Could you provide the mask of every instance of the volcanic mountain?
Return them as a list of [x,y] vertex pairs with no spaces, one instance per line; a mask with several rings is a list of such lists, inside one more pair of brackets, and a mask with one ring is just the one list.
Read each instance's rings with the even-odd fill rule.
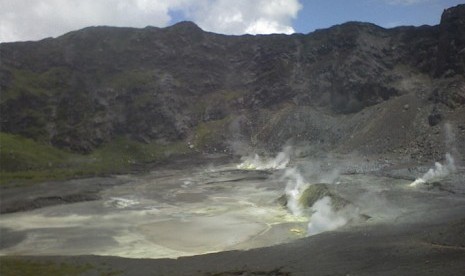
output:
[[[89,153],[123,139],[125,145],[181,145],[198,152],[221,152],[234,153],[248,147],[277,151],[285,144],[305,145],[312,151],[358,152],[369,155],[396,154],[419,160],[441,159],[446,149],[441,129],[445,123],[450,124],[455,134],[456,147],[464,157],[465,139],[465,4],[444,11],[439,25],[385,29],[369,23],[351,22],[306,34],[281,35],[229,36],[206,32],[191,22],[182,22],[166,28],[147,27],[142,29],[98,26],[71,32],[59,37],[30,42],[0,43],[1,130],[8,137],[27,137],[27,141],[79,153]],[[9,156],[2,150],[2,161],[11,162],[14,151]]]

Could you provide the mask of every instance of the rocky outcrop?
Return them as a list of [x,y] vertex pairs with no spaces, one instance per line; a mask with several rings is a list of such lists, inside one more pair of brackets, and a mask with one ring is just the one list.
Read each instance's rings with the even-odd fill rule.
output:
[[332,207],[335,211],[342,209],[347,206],[352,204],[351,202],[341,196],[331,189],[330,190],[330,185],[323,183],[317,183],[311,185],[303,191],[302,195],[299,199],[299,203],[304,207],[311,207],[318,201],[325,197],[329,197],[331,200]]
[[465,5],[459,5],[459,6],[445,10],[441,18],[438,48],[438,56],[436,74],[438,76],[452,76],[458,74],[465,75]]
[[148,27],[141,29],[105,27],[92,27],[36,42],[4,43],[0,45],[1,131],[18,134],[59,147],[87,153],[118,136],[129,136],[140,141],[184,141],[206,151],[228,151],[232,140],[240,139],[247,144],[277,150],[287,141],[304,142],[324,148],[346,151],[355,148],[363,152],[379,153],[396,150],[411,154],[430,150],[428,145],[440,141],[429,137],[430,128],[441,127],[436,115],[430,123],[429,115],[440,113],[442,121],[451,121],[457,126],[463,123],[459,115],[465,103],[465,61],[464,4],[445,11],[439,26],[405,27],[386,29],[367,23],[351,22],[308,34],[244,36],[228,36],[205,32],[191,22],[183,22],[167,28]]

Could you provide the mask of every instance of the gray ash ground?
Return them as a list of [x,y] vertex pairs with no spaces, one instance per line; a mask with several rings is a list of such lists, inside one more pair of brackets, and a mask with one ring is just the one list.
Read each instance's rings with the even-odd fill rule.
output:
[[[143,175],[128,175],[94,179],[88,182],[109,183],[113,178],[115,185],[107,187],[93,194],[94,200],[84,200],[76,202],[68,202],[54,200],[72,197],[61,193],[55,186],[66,186],[71,183],[49,183],[34,188],[35,198],[24,202],[10,200],[11,208],[4,206],[4,210],[19,210],[13,206],[22,206],[26,211],[2,214],[2,247],[0,251],[1,255],[77,255],[84,254],[107,255],[135,258],[155,258],[187,256],[234,249],[247,249],[287,242],[300,237],[305,231],[302,218],[294,217],[275,201],[282,194],[284,187],[277,181],[271,179],[272,172],[239,170],[231,166],[189,168],[185,170],[162,169]],[[81,186],[83,195],[89,193],[87,183],[74,180],[72,185]],[[24,189],[19,187],[14,193],[12,188],[8,194],[17,199]],[[55,194],[42,195],[38,188],[44,189],[48,193],[54,190]],[[41,199],[44,205],[41,209],[36,205]],[[79,192],[75,190],[74,197],[79,198]],[[294,228],[299,229],[295,232],[289,231]]]
[[[433,182],[416,187],[408,186],[425,168],[409,169],[405,167],[361,166],[355,172],[351,166],[341,167],[342,161],[324,162],[315,170],[316,163],[295,159],[289,166],[299,169],[304,179],[310,183],[326,177],[332,190],[351,204],[351,210],[365,219],[354,219],[353,214],[343,213],[348,220],[336,229],[307,237],[307,225],[318,211],[309,209],[301,216],[295,216],[277,200],[285,193],[290,178],[283,177],[288,169],[274,170],[249,170],[237,169],[236,164],[207,165],[165,166],[146,174],[130,175],[46,183],[33,187],[12,187],[2,190],[2,202],[0,254],[30,261],[101,265],[102,262],[128,275],[146,275],[152,268],[157,268],[157,275],[235,275],[240,272],[246,275],[306,275],[311,270],[316,275],[335,275],[342,272],[356,272],[361,275],[373,273],[392,273],[409,275],[415,271],[424,275],[447,271],[453,274],[465,267],[462,261],[465,256],[465,169],[458,166],[454,172]],[[37,198],[75,198],[83,200],[65,202],[56,200],[43,205],[26,206],[37,202]],[[337,174],[330,170],[332,164],[338,167]],[[317,176],[320,169],[328,171]]]

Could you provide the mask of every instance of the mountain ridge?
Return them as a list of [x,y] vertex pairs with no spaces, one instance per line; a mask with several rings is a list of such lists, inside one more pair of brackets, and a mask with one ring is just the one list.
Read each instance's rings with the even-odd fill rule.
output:
[[[144,142],[157,141],[166,142],[181,141],[194,145],[197,150],[211,152],[234,152],[233,144],[238,141],[251,147],[277,151],[287,142],[304,143],[323,150],[332,149],[343,152],[355,150],[370,154],[380,154],[398,150],[414,158],[441,156],[445,149],[430,146],[442,144],[441,137],[428,137],[447,121],[451,121],[458,136],[462,135],[463,120],[459,119],[465,103],[464,55],[465,4],[445,10],[440,25],[386,29],[370,23],[350,22],[307,34],[243,36],[229,36],[205,32],[192,22],[182,22],[166,28],[91,27],[35,42],[0,43],[0,87],[2,92],[0,107],[2,132],[17,134],[60,148],[86,153],[121,136]],[[404,133],[377,135],[370,125],[395,125],[400,128],[410,126]],[[391,142],[379,143],[386,135],[392,136]],[[380,110],[388,110],[386,116],[380,117]],[[432,115],[438,121],[428,120]],[[404,121],[397,126],[399,117]]]

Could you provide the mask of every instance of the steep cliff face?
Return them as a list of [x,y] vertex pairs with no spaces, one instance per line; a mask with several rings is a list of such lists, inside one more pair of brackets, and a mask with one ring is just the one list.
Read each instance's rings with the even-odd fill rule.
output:
[[465,28],[464,30],[465,22],[465,5],[459,5],[457,7],[445,10],[441,18],[438,48],[438,61],[436,75],[439,76],[449,76],[457,74],[465,75]]
[[[1,131],[18,134],[59,147],[87,153],[116,137],[127,136],[142,141],[185,141],[202,150],[232,150],[230,145],[236,141],[276,150],[289,140],[345,151],[352,149],[376,153],[399,149],[408,154],[434,154],[430,144],[439,142],[427,136],[447,118],[457,127],[465,127],[463,113],[465,102],[465,4],[444,11],[440,26],[404,27],[385,29],[366,23],[351,22],[308,34],[249,36],[227,36],[204,32],[193,23],[183,22],[164,29],[149,27],[142,29],[103,27],[92,27],[69,33],[57,38],[31,42],[5,43],[0,45]],[[438,124],[428,124],[428,116],[437,116]]]

